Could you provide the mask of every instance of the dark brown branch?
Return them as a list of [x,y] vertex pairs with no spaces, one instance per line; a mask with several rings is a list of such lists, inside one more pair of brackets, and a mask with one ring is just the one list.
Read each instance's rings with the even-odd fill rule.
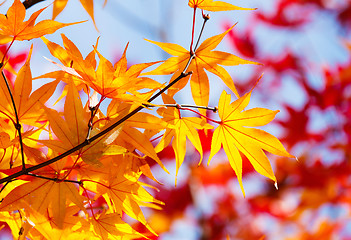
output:
[[[13,110],[14,108],[14,112],[16,120],[15,124],[14,124],[19,136],[20,149],[22,161],[22,169],[25,169],[24,153],[23,148],[23,143],[21,131],[22,126],[21,125],[19,121],[17,109],[15,103],[11,89],[8,81],[3,71],[1,69],[2,76],[4,80],[9,94],[11,99]],[[2,67],[2,63],[0,63],[0,68]]]
[[[84,147],[88,145],[92,142],[103,136],[108,133],[121,124],[131,117],[144,108],[144,106],[140,106],[110,126],[99,133],[95,135],[89,139],[87,139],[83,142],[75,147],[63,153],[56,157],[44,162],[29,168],[23,169],[20,171],[2,179],[0,179],[0,184],[6,182],[10,181],[20,176],[25,175],[31,172],[39,169],[49,165],[58,161]],[[148,102],[152,102],[154,100],[171,87],[181,79],[192,73],[182,73],[182,74],[152,97],[148,100]],[[193,58],[194,57],[189,57],[189,63]],[[187,66],[189,65],[188,63]]]
[[45,1],[43,0],[25,0],[22,4],[24,5],[25,9],[27,9],[31,7],[40,2]]
[[83,184],[82,183],[81,181],[72,180],[62,179],[57,178],[53,178],[37,175],[32,173],[28,173],[27,175],[32,176],[34,177],[43,179],[52,181],[57,182],[64,182],[75,183],[79,185]]

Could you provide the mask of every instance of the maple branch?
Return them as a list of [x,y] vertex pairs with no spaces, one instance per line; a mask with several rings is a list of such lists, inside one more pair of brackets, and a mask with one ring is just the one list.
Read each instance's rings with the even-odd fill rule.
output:
[[[144,106],[140,106],[134,110],[123,117],[116,122],[99,133],[81,143],[69,150],[51,159],[34,166],[28,168],[24,168],[20,171],[4,178],[0,179],[0,184],[6,182],[10,181],[20,176],[25,175],[31,172],[39,169],[49,165],[56,162],[88,145],[92,142],[105,135],[111,131],[131,117],[144,108]],[[154,100],[167,90],[184,77],[188,76],[192,72],[185,73],[191,61],[194,57],[194,55],[189,58],[188,63],[185,68],[183,72],[174,80],[148,100],[148,102],[152,102]]]
[[21,3],[24,5],[25,9],[27,9],[31,7],[40,2],[44,1],[46,0],[25,0],[25,1]]
[[[20,148],[22,164],[22,169],[25,169],[24,154],[23,147],[23,143],[21,131],[22,126],[21,125],[19,121],[18,114],[14,99],[9,83],[3,71],[4,70],[1,70],[2,76],[5,82],[8,92],[10,96],[15,115],[16,121],[14,124],[15,127],[18,133],[19,137]],[[2,68],[3,67],[3,63],[1,62],[0,64],[0,68]]]
[[36,174],[30,173],[25,174],[31,176],[38,178],[44,179],[46,180],[50,180],[56,182],[64,182],[75,183],[79,185],[83,184],[82,183],[81,181],[72,180],[62,179],[57,178],[53,178],[42,176]]

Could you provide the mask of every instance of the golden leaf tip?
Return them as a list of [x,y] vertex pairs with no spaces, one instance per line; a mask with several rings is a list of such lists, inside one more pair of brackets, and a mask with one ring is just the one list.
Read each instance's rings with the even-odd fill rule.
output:
[[274,184],[274,185],[276,189],[277,191],[278,189],[278,185],[276,181]]

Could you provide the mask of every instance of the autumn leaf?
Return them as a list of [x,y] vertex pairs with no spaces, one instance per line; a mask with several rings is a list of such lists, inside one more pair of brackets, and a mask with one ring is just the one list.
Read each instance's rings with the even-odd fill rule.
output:
[[[50,109],[44,106],[44,109],[51,128],[53,132],[58,139],[43,140],[39,139],[36,141],[43,144],[58,154],[69,150],[86,140],[88,132],[88,123],[90,115],[83,107],[79,94],[72,82],[69,86],[64,108],[63,118],[56,110]],[[96,166],[101,166],[99,159],[104,153],[108,143],[106,141],[114,134],[118,135],[118,131],[116,130],[111,132],[102,138],[75,152],[83,161]],[[116,154],[121,154],[125,151],[119,147],[115,147],[114,149],[110,149],[108,154],[112,154],[113,151]],[[96,134],[101,130],[94,128],[91,131],[91,136]]]
[[[94,7],[93,0],[80,0],[80,2],[93,21],[95,27],[97,30],[96,23],[94,17]],[[53,4],[53,14],[52,18],[54,19],[63,11],[67,4],[68,0],[55,0]]]
[[246,8],[238,7],[229,3],[223,2],[223,1],[203,0],[189,0],[189,1],[188,5],[192,8],[198,8],[209,11],[213,11],[213,12],[217,11],[221,11],[240,10],[256,10],[253,8]]
[[[190,79],[191,90],[193,98],[196,104],[202,106],[207,106],[209,101],[209,81],[206,70],[220,77],[225,84],[238,96],[239,96],[235,87],[232,79],[228,72],[224,68],[218,65],[231,66],[242,64],[259,64],[257,63],[242,59],[230,53],[219,51],[212,51],[222,40],[227,33],[232,30],[235,25],[234,25],[223,33],[206,39],[195,51],[195,56],[188,68],[188,71],[192,71]],[[178,77],[185,67],[188,61],[190,54],[186,49],[176,44],[170,43],[154,42],[156,41],[146,40],[159,46],[168,53],[175,56],[168,59],[157,68],[144,74],[153,75],[158,75],[171,74],[175,73],[171,80],[171,81],[176,77]],[[186,77],[181,80],[174,88],[168,92],[172,96],[186,85],[189,77]]]
[[122,220],[120,215],[116,213],[108,213],[108,214],[104,212],[99,217],[92,220],[94,232],[99,238],[100,239],[104,240],[113,239],[121,239],[122,236],[125,237],[133,239],[137,237],[146,237],[136,231],[129,225]]
[[279,111],[274,111],[263,108],[255,108],[248,110],[243,110],[249,103],[252,90],[232,103],[230,103],[231,101],[230,95],[223,91],[219,100],[218,113],[221,120],[220,124],[215,130],[213,134],[211,146],[211,152],[208,163],[209,164],[214,155],[219,151],[222,145],[227,155],[229,162],[236,174],[243,194],[245,195],[244,189],[242,183],[242,158],[239,152],[245,155],[249,160],[257,172],[271,179],[276,183],[276,180],[269,161],[263,150],[281,156],[290,157],[294,157],[286,151],[278,139],[266,132],[252,127],[262,126],[267,124],[273,120],[275,116]]
[[117,143],[121,145],[133,146],[133,149],[130,149],[132,153],[135,149],[137,149],[141,152],[155,160],[162,168],[165,172],[169,173],[157,155],[157,154],[153,146],[149,140],[143,133],[138,130],[137,129],[126,126],[127,127],[124,127],[117,139]]
[[88,190],[96,193],[95,198],[102,195],[104,198],[110,210],[121,215],[123,212],[142,223],[144,225],[152,232],[156,234],[150,227],[145,218],[139,206],[147,206],[156,208],[160,208],[154,203],[163,205],[164,203],[156,199],[142,187],[145,186],[150,186],[146,184],[138,181],[141,174],[133,171],[130,167],[132,166],[131,158],[118,156],[114,158],[109,157],[105,158],[104,165],[108,166],[110,167],[101,170],[107,176],[103,181],[102,179],[98,182],[83,178],[84,185]]
[[[163,120],[168,124],[165,132],[162,138],[158,144],[155,148],[155,151],[158,152],[162,151],[172,140],[172,146],[175,154],[176,162],[176,175],[177,177],[178,171],[184,160],[186,152],[186,139],[188,138],[199,153],[200,155],[200,159],[199,164],[201,163],[203,156],[202,146],[199,135],[197,129],[209,129],[213,126],[207,125],[205,120],[197,117],[182,117],[178,109],[176,108],[161,108],[157,111],[159,115],[163,116]],[[164,96],[166,103],[174,103],[174,100],[168,97]]]
[[45,8],[39,10],[34,13],[30,16],[29,20],[24,21],[26,13],[25,7],[20,0],[15,0],[11,7],[9,9],[6,15],[0,13],[0,33],[1,37],[0,39],[0,43],[4,44],[13,40],[17,40],[21,41],[26,40],[30,40],[34,38],[38,38],[44,35],[53,33],[57,30],[63,27],[79,23],[81,22],[73,23],[61,23],[51,20],[45,20],[38,22],[40,23],[35,24],[36,19]]
[[8,211],[13,210],[20,209],[23,203],[24,202],[28,204],[35,210],[41,213],[45,213],[50,205],[51,210],[52,210],[55,221],[59,227],[62,227],[64,221],[66,209],[66,201],[72,202],[78,206],[83,210],[85,210],[83,203],[83,197],[79,195],[78,188],[71,183],[63,182],[58,183],[50,180],[38,178],[35,178],[30,182],[25,183],[17,187],[8,194],[6,196],[3,200],[0,205],[0,211]]
[[[59,81],[55,81],[45,84],[38,89],[32,93],[32,80],[33,82],[30,66],[30,61],[32,49],[31,47],[27,60],[20,70],[15,80],[13,90],[10,86],[16,106],[19,120],[22,122],[34,126],[39,124],[35,122],[43,120],[43,112],[42,106],[51,96],[54,92]],[[2,97],[2,101],[0,101],[0,111],[7,113],[7,116],[12,118],[13,122],[16,119],[14,110],[12,104],[11,97],[6,86],[5,81],[1,75],[0,80],[0,94]]]
[[[142,89],[151,89],[151,93],[163,85],[148,77],[141,77],[140,75],[142,71],[159,62],[144,63],[132,65],[128,69],[126,55],[127,45],[122,56],[114,65],[99,53],[95,46],[93,51],[84,59],[78,48],[66,36],[62,34],[64,48],[55,43],[49,41],[42,37],[42,39],[48,47],[52,55],[59,59],[65,66],[60,66],[63,71],[74,77],[75,81],[79,80],[75,85],[82,83],[87,84],[104,98],[110,98],[119,99],[119,101],[136,102],[146,102],[142,93],[137,92]],[[40,77],[57,77],[61,76],[57,74],[44,75]],[[95,54],[97,54],[99,58],[99,62],[97,66],[95,59]]]

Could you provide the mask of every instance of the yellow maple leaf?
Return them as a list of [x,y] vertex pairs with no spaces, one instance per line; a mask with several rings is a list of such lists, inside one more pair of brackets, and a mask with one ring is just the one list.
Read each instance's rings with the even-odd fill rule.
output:
[[131,127],[125,126],[116,140],[117,144],[120,145],[129,145],[133,146],[133,149],[130,149],[132,153],[135,149],[137,149],[141,152],[155,160],[162,168],[165,172],[169,173],[157,155],[157,154],[153,146],[149,140],[143,133],[136,129]]
[[[205,120],[200,118],[194,117],[182,117],[178,109],[176,108],[161,108],[157,110],[159,115],[163,116],[163,120],[168,124],[165,132],[162,138],[159,143],[155,148],[155,152],[159,152],[165,148],[172,140],[172,146],[175,154],[176,162],[176,175],[177,177],[178,171],[184,160],[186,152],[186,139],[188,138],[199,153],[200,155],[200,159],[199,164],[201,163],[203,156],[202,146],[199,135],[196,129],[208,129],[212,128]],[[174,100],[164,95],[164,100],[168,103],[174,103]]]
[[233,5],[232,4],[221,1],[205,0],[189,0],[188,5],[192,8],[198,8],[209,11],[220,11],[239,10],[256,10],[253,8],[244,8]]
[[11,7],[8,10],[6,15],[0,13],[0,43],[3,44],[9,42],[13,40],[20,40],[20,41],[33,39],[34,38],[38,38],[44,35],[53,33],[57,30],[63,27],[79,23],[61,23],[56,21],[50,20],[43,20],[36,24],[34,23],[39,15],[45,8],[39,10],[34,13],[30,16],[29,20],[24,21],[26,13],[25,7],[20,0],[15,0]]
[[[190,79],[191,90],[193,98],[196,104],[202,106],[207,106],[209,101],[209,80],[205,71],[205,69],[221,78],[224,83],[238,96],[238,94],[231,77],[225,69],[218,65],[231,66],[242,64],[259,64],[257,63],[242,59],[232,54],[220,51],[212,51],[222,40],[227,33],[232,30],[235,25],[234,25],[223,33],[206,39],[195,51],[195,56],[188,68],[188,71],[192,71],[191,75],[180,80],[168,93],[172,96],[186,85],[188,80]],[[160,47],[168,53],[175,56],[168,59],[157,68],[144,74],[153,75],[164,75],[175,73],[170,81],[179,76],[184,69],[188,61],[190,54],[190,52],[184,48],[176,44],[170,43],[154,42],[156,41],[146,40]]]
[[256,171],[276,182],[276,180],[269,161],[263,150],[280,156],[291,157],[295,157],[288,153],[278,139],[272,135],[260,129],[252,128],[253,127],[266,125],[273,120],[275,116],[279,111],[274,111],[263,108],[255,108],[244,111],[244,109],[249,103],[252,90],[232,103],[230,103],[231,101],[230,95],[223,91],[220,98],[218,108],[218,113],[221,120],[220,124],[214,131],[211,144],[211,151],[208,163],[209,163],[214,155],[219,151],[222,145],[227,155],[230,164],[237,176],[242,192],[245,195],[242,183],[242,159],[239,152],[243,153],[248,159]]

